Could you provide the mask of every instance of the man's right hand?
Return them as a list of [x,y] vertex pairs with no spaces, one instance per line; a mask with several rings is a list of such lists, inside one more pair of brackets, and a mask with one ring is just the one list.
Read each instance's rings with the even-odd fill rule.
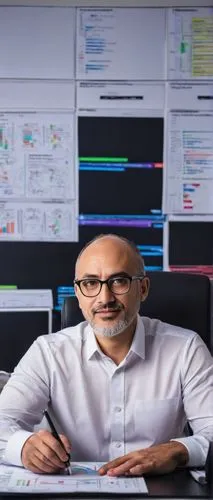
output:
[[65,451],[60,443],[55,439],[49,431],[44,430],[40,430],[28,438],[23,447],[21,456],[22,462],[25,468],[35,473],[57,473],[66,468],[66,463],[68,460],[68,454],[70,453],[71,447],[69,440],[63,435],[59,435],[65,447]]

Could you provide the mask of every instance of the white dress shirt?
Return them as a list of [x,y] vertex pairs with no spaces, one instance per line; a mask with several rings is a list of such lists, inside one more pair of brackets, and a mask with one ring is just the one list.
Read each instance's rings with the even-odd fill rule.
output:
[[[19,363],[0,396],[0,446],[2,457],[6,462],[21,466],[21,452],[23,444],[33,431],[35,425],[42,420],[42,412],[47,406],[59,431],[64,433],[70,440],[72,444],[71,456],[73,461],[97,461],[106,462],[129,452],[174,439],[183,442],[189,452],[190,460],[188,466],[204,466],[208,448],[209,440],[213,440],[213,363],[211,355],[203,342],[196,333],[152,319],[138,316],[137,328],[129,352],[123,361],[117,365],[101,351],[91,328],[86,321],[55,334],[43,335],[36,340]],[[187,419],[193,430],[194,436],[185,437],[183,430]]]

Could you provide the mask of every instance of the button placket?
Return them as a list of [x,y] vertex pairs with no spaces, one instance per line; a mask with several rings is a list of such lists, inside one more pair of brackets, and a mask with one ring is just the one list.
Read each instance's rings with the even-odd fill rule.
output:
[[110,455],[110,459],[116,458],[124,453],[124,370],[120,370],[115,372],[111,380],[111,436]]

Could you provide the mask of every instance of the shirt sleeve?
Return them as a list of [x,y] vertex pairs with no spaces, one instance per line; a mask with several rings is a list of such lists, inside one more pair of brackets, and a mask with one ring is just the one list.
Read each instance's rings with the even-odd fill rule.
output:
[[43,415],[43,410],[47,407],[49,400],[49,377],[47,368],[50,363],[48,350],[42,337],[39,337],[33,344],[18,364],[9,380],[2,391],[0,398],[0,457],[1,461],[15,465],[22,465],[21,458],[21,454],[22,448],[25,442],[34,432],[34,426],[41,422]]
[[185,445],[189,454],[189,461],[187,465],[191,467],[205,466],[210,441],[213,441],[213,359],[205,344],[200,337],[196,334],[187,341],[183,355],[182,362],[181,379],[184,407],[187,420],[194,435],[181,438],[175,439]]

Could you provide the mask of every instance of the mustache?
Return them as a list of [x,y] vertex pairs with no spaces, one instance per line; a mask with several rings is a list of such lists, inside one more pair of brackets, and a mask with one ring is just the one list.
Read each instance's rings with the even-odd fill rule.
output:
[[110,303],[105,304],[101,303],[95,308],[94,307],[92,311],[94,314],[102,311],[108,311],[106,310],[115,311],[119,311],[123,309],[123,305],[122,304],[109,302]]

